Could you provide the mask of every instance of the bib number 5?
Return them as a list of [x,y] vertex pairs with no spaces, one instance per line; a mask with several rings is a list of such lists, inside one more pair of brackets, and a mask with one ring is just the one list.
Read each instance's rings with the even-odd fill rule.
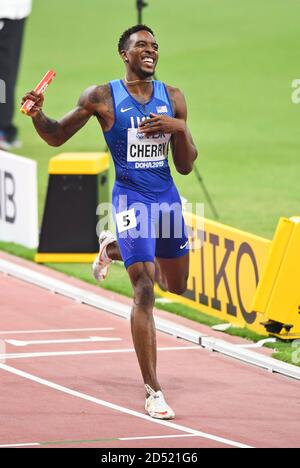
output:
[[124,211],[120,213],[116,214],[116,219],[118,232],[121,233],[130,229],[138,227],[137,226],[137,222],[134,208],[130,210]]

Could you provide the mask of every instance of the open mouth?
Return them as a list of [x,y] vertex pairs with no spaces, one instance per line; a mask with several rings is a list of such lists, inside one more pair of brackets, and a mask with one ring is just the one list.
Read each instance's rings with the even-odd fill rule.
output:
[[143,58],[142,61],[143,63],[153,66],[154,64],[154,59],[151,57],[147,56]]

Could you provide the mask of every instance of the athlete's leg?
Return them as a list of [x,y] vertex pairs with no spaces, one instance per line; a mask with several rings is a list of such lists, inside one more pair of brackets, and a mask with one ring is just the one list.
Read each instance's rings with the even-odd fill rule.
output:
[[160,386],[156,374],[157,359],[156,340],[156,332],[153,314],[154,298],[155,266],[153,262],[138,262],[128,267],[128,272],[134,291],[134,297],[131,318],[131,328],[134,345],[140,367],[144,382],[156,391],[160,390]]
[[[122,257],[119,246],[117,241],[115,241],[107,246],[106,251],[108,258],[114,261],[122,261]],[[162,274],[160,265],[157,258],[156,260],[155,258],[155,282],[159,285],[162,290],[167,290],[167,284],[163,275]]]
[[160,266],[157,258],[155,258],[155,281],[159,286],[162,291],[167,291],[167,285],[164,278],[162,274],[161,268]]
[[[159,258],[155,258],[155,281],[162,290],[178,294],[182,294],[186,289],[189,270],[189,254],[178,258],[169,259]],[[108,257],[114,261],[122,261],[122,258],[117,240],[107,246],[106,251]]]
[[[114,241],[108,245],[107,246],[105,251],[108,258],[113,261],[123,261],[118,242]],[[158,261],[159,260],[155,258],[155,281],[159,286],[162,290],[166,291],[168,289],[167,284],[165,278],[165,274],[163,277],[160,265]]]
[[[107,256],[108,261],[115,260],[123,260],[133,287],[133,303],[131,317],[131,329],[133,341],[144,382],[147,386],[146,391],[149,400],[149,387],[156,393],[160,388],[156,373],[157,359],[155,322],[153,317],[155,272],[155,252],[156,238],[151,236],[153,223],[149,199],[134,191],[115,185],[113,192],[113,202],[116,212],[115,216],[117,240],[112,235],[103,237],[108,239],[103,252],[103,257]],[[153,402],[150,406],[149,413],[157,413],[150,407],[160,407],[162,403],[162,397],[156,394],[157,400],[152,396]],[[165,413],[152,416],[167,419],[174,417],[174,413],[168,407]]]
[[186,291],[189,272],[189,244],[187,227],[186,227],[182,211],[182,205],[180,196],[174,184],[170,189],[160,195],[159,199],[160,203],[159,221],[157,230],[158,234],[155,253],[156,261],[159,267],[160,275],[160,282],[157,283],[170,292],[181,295]]
[[182,256],[175,258],[156,258],[159,265],[162,279],[162,283],[166,288],[169,292],[180,295],[186,291],[187,287],[187,282],[189,274],[189,252]]
[[[157,361],[156,340],[156,332],[153,314],[154,300],[155,302],[154,289],[156,267],[153,262],[136,262],[127,267],[127,269],[133,288],[134,293],[131,317],[131,329],[133,341],[144,382],[148,385],[155,391],[161,390],[157,379],[156,372]],[[122,260],[118,243],[115,241],[108,244],[105,248],[105,254],[102,250],[102,254],[106,255],[111,260]]]
[[119,246],[117,241],[115,241],[107,246],[106,252],[108,257],[112,260],[115,261],[122,261],[122,257],[120,251]]

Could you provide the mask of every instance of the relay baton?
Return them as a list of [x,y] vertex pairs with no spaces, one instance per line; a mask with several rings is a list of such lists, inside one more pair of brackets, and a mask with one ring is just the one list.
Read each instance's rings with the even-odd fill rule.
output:
[[[40,82],[35,88],[34,90],[38,95],[43,94],[46,89],[53,80],[55,78],[56,74],[53,70],[49,70]],[[25,101],[20,110],[20,112],[27,115],[35,104],[35,102],[29,99]]]

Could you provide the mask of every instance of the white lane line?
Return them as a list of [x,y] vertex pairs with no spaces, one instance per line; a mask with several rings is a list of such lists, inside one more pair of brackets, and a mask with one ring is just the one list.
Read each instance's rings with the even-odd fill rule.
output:
[[[222,340],[207,336],[195,330],[185,327],[164,319],[155,318],[156,329],[164,332],[170,335],[201,345],[201,346],[238,360],[272,372],[281,374],[295,379],[300,380],[300,368],[294,365],[283,362],[248,349],[239,348],[234,345]],[[14,278],[18,278],[29,283],[54,292],[82,303],[127,319],[130,319],[131,307],[114,300],[108,299],[80,288],[76,288],[62,281],[55,280],[45,275],[32,270],[2,259],[0,254],[0,270],[6,274],[10,275]]]
[[[31,358],[46,357],[69,356],[74,356],[87,355],[100,354],[123,353],[131,353],[136,351],[132,348],[127,349],[117,349],[97,350],[75,351],[47,352],[27,353],[16,353],[0,354],[0,361],[4,363],[6,359],[20,359]],[[185,346],[183,347],[159,347],[157,351],[167,351],[190,350],[202,350],[201,346]]]
[[37,442],[33,442],[32,444],[12,444],[0,445],[0,448],[10,448],[27,447],[39,447],[41,444]]
[[[156,329],[164,332],[170,335],[198,344],[200,341],[201,346],[238,360],[272,372],[281,374],[295,379],[300,380],[300,368],[294,365],[285,363],[248,349],[240,348],[225,341],[203,335],[197,331],[177,324],[167,320],[155,318]],[[27,267],[23,267],[10,261],[3,260],[0,252],[0,271],[26,282],[36,285],[49,291],[53,291],[61,295],[82,303],[127,319],[130,319],[131,307],[115,300],[107,299],[98,294],[75,287],[68,284],[32,270]]]
[[0,445],[0,448],[11,448],[24,447],[39,446],[42,444],[38,443],[21,443],[19,444],[10,444]]
[[[144,440],[165,439],[180,438],[199,437],[195,434],[180,434],[178,435],[174,435],[152,436],[147,436],[125,437],[112,437],[112,439],[121,441]],[[57,445],[58,441],[47,441],[47,442],[22,443],[8,444],[4,444],[0,445],[0,448],[26,447],[35,446],[44,446]],[[76,444],[91,443],[98,443],[102,441],[107,441],[107,439],[97,439],[95,438],[90,440],[73,440],[59,441],[61,445]]]
[[6,331],[0,331],[0,336],[5,335],[27,334],[31,334],[50,333],[55,333],[74,332],[95,331],[111,331],[115,329],[111,327],[107,327],[105,328],[84,328],[62,329],[52,329],[32,330],[28,330]]
[[154,419],[147,415],[138,412],[91,396],[68,388],[45,379],[43,379],[5,364],[0,364],[0,369],[19,376],[42,385],[83,400],[88,401],[107,408],[148,421],[149,422],[163,426],[186,433],[197,435],[202,438],[215,441],[221,444],[239,448],[253,448],[235,441],[234,441],[200,431],[168,421]]
[[[109,299],[95,293],[71,285],[60,280],[57,280],[44,274],[34,271],[27,267],[23,267],[12,262],[4,260],[0,256],[0,271],[26,282],[56,293],[74,300],[101,310],[101,312],[105,311],[126,319],[130,319],[131,311],[131,305],[124,304],[115,300]],[[173,336],[180,337],[197,344],[199,343],[199,337],[206,336],[186,327],[176,324],[169,320],[162,319],[155,317],[156,328],[161,331]]]
[[145,440],[160,439],[179,438],[196,437],[200,437],[196,434],[180,434],[178,435],[173,435],[153,436],[145,436],[135,437],[119,438],[117,439],[123,441],[138,440]]
[[38,340],[32,341],[10,340],[5,340],[5,342],[14,346],[18,347],[22,347],[31,345],[52,344],[60,344],[79,343],[102,342],[122,341],[121,338],[109,338],[101,337],[93,336],[95,337],[91,337],[82,339],[76,339],[54,340]]

